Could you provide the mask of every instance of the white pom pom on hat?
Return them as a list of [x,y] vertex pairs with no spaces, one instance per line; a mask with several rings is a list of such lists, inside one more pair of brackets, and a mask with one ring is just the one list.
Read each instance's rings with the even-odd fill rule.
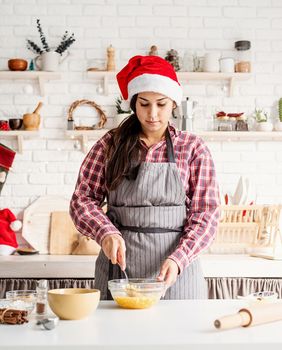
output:
[[128,63],[117,75],[117,81],[123,97],[126,100],[130,103],[132,96],[141,92],[154,92],[162,94],[172,99],[177,105],[181,105],[182,96],[183,92],[181,86],[178,81],[177,76],[171,64],[159,56],[135,56],[130,59]]
[[11,230],[16,231],[20,230],[22,228],[22,224],[21,221],[17,220],[16,220],[12,222],[11,222],[10,226]]

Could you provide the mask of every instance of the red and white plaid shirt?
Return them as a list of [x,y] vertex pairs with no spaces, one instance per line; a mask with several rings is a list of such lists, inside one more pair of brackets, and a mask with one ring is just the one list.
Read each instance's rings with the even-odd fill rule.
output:
[[[176,262],[181,272],[213,241],[216,231],[219,218],[219,192],[212,157],[206,145],[198,136],[177,130],[170,124],[169,129],[172,138],[177,166],[186,192],[187,219],[183,235],[175,251],[168,257]],[[70,214],[79,232],[94,239],[101,245],[102,240],[108,235],[115,233],[121,234],[104,213],[100,207],[107,194],[105,183],[106,148],[111,136],[108,132],[99,140],[94,145],[82,163],[75,190],[72,197],[70,207]],[[144,151],[144,162],[168,162],[165,139],[149,148],[141,141]]]

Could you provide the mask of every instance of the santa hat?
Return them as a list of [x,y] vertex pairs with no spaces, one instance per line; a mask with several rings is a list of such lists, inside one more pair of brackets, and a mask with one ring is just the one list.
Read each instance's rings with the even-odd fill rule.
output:
[[170,63],[158,56],[135,56],[130,59],[128,63],[117,75],[117,81],[123,97],[126,100],[130,103],[132,97],[136,94],[147,91],[159,93],[171,98],[177,105],[181,105],[182,93],[182,89],[179,83],[174,69]]
[[22,226],[21,221],[17,220],[15,216],[8,208],[0,210],[0,255],[9,255],[15,251],[15,250],[18,246],[16,238],[15,231],[19,230]]

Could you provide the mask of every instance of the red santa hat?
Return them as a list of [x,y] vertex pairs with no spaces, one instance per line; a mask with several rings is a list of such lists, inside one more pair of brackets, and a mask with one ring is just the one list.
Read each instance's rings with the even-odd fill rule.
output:
[[123,97],[126,100],[130,103],[131,98],[136,94],[147,91],[159,93],[171,98],[177,105],[181,105],[182,95],[182,89],[179,83],[174,69],[170,63],[158,56],[135,56],[130,59],[128,63],[117,75],[117,81]]
[[10,255],[18,246],[15,233],[14,231],[16,231],[20,229],[22,225],[20,221],[16,219],[15,215],[8,209],[4,209],[0,210],[0,255]]

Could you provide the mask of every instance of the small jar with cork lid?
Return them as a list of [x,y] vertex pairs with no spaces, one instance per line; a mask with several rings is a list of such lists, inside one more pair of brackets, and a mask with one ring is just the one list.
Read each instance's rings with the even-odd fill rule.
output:
[[251,59],[252,61],[251,54],[251,42],[246,40],[242,40],[240,41],[236,41],[235,44],[235,48],[237,51],[235,69],[236,72],[244,73],[248,73],[251,72]]

